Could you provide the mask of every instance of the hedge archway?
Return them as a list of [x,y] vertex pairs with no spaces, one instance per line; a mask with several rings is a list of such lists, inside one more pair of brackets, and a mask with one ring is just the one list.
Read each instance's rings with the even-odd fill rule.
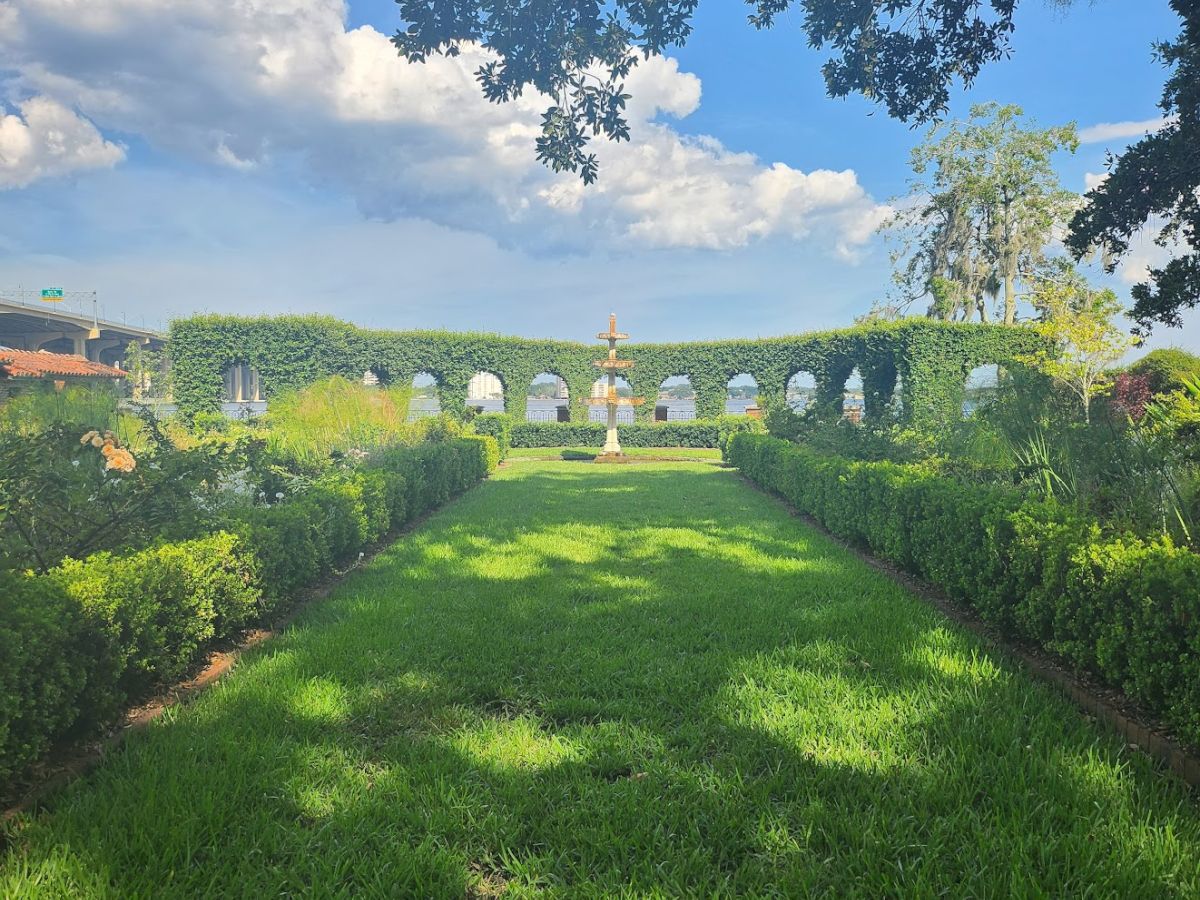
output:
[[[818,416],[840,416],[845,380],[856,366],[862,375],[866,420],[889,415],[899,406],[903,420],[932,428],[959,419],[966,374],[979,365],[1014,363],[1043,344],[1041,338],[1026,328],[913,319],[783,337],[686,343],[630,344],[621,350],[636,366],[624,373],[635,394],[648,399],[637,411],[638,419],[651,420],[658,387],[669,377],[688,376],[695,391],[697,418],[708,419],[723,415],[727,381],[741,372],[754,377],[763,403],[783,406],[789,379],[800,370],[813,374],[813,407]],[[603,345],[483,334],[433,331],[397,332],[362,329],[326,316],[289,316],[253,318],[209,315],[173,321],[169,332],[176,402],[184,416],[219,409],[223,370],[236,361],[257,369],[265,398],[336,373],[357,381],[369,367],[387,370],[395,383],[404,383],[423,370],[438,379],[442,410],[465,416],[469,383],[478,371],[494,373],[504,385],[505,408],[512,414],[524,410],[525,391],[537,374],[549,371],[559,375],[568,383],[571,421],[588,421],[586,398],[599,372],[592,363],[603,355]],[[899,383],[898,403],[892,398]]]

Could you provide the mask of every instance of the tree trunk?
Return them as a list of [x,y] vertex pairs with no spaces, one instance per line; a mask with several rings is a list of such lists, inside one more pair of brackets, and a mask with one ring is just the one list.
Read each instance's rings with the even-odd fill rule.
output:
[[1004,276],[1004,325],[1015,325],[1016,305],[1016,296],[1015,283],[1017,266],[1014,258],[1008,263]]

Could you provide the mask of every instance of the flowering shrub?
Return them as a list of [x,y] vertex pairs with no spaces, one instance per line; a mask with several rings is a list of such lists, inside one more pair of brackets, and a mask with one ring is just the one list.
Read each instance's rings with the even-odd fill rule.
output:
[[1136,422],[1142,418],[1152,398],[1149,376],[1125,372],[1118,375],[1114,380],[1110,403],[1117,410]]
[[98,448],[105,461],[105,471],[116,471],[128,474],[136,468],[136,461],[131,452],[127,449],[121,447],[116,436],[110,431],[105,431],[102,436],[98,431],[93,430],[84,434],[80,440],[81,444]]
[[33,435],[0,435],[0,568],[48,570],[67,557],[79,557],[99,551],[144,546],[156,540],[186,538],[203,532],[210,521],[211,504],[203,502],[229,473],[245,467],[249,437],[231,441],[203,441],[186,450],[177,449],[152,422],[144,428],[148,448],[136,458],[114,432],[93,430],[84,433],[70,425],[56,426]]

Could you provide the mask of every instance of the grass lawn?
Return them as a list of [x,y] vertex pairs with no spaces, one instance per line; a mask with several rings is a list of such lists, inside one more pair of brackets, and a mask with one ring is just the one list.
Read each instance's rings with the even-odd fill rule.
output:
[[145,897],[397,896],[588,895],[1087,896],[1167,897],[1200,895],[1200,804],[1045,688],[999,662],[932,610],[743,484],[734,472],[698,462],[624,467],[528,462],[512,466],[393,546],[207,694],[142,734],[36,814],[8,826],[9,856],[0,859],[0,896]]
[[[624,454],[632,458],[667,458],[685,460],[705,460],[720,461],[722,457],[720,449],[696,448],[627,448],[622,449]],[[509,451],[509,459],[516,460],[538,459],[542,460],[560,459],[564,452],[580,454],[596,454],[600,452],[598,447],[549,447],[547,448],[514,448]]]

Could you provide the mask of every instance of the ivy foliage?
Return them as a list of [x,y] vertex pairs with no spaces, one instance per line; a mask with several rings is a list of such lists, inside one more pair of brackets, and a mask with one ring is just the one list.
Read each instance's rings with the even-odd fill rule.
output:
[[[385,383],[408,384],[420,372],[434,377],[443,410],[465,416],[468,384],[477,371],[494,373],[503,385],[506,413],[522,416],[530,383],[543,371],[562,377],[569,387],[571,422],[587,422],[587,406],[583,402],[601,371],[592,363],[604,355],[599,344],[439,331],[368,331],[330,317],[290,316],[252,318],[208,315],[173,321],[170,335],[176,402],[185,418],[219,408],[225,370],[242,362],[257,370],[267,398],[335,374],[357,379],[370,369]],[[959,418],[967,374],[976,366],[1013,363],[1040,348],[1042,339],[1029,329],[911,319],[785,337],[663,344],[631,344],[620,351],[636,365],[623,373],[635,395],[653,399],[665,379],[687,376],[696,394],[696,415],[703,420],[722,416],[730,379],[742,373],[754,377],[762,403],[781,408],[790,378],[807,371],[816,382],[816,415],[840,417],[846,381],[857,367],[863,379],[866,419],[892,416],[920,427]],[[640,422],[653,418],[653,401],[636,410]]]

